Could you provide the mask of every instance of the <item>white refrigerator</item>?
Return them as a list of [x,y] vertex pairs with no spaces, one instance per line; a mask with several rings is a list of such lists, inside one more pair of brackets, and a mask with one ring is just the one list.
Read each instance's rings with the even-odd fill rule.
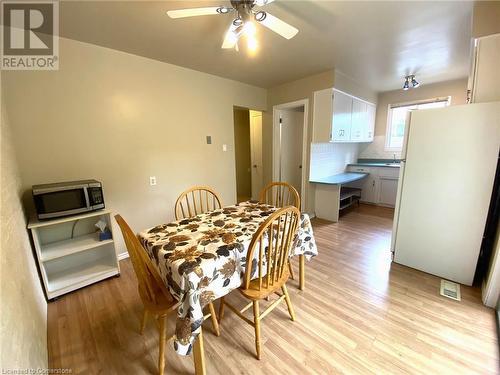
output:
[[397,263],[467,285],[472,285],[492,192],[500,144],[500,102],[492,102],[413,111],[409,115],[406,128],[396,206],[392,242],[393,260]]

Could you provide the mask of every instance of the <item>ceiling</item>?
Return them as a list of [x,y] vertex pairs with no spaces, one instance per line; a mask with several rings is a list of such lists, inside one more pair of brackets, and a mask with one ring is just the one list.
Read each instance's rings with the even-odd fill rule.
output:
[[166,10],[203,6],[230,5],[228,0],[208,1],[64,1],[60,3],[60,36],[115,49],[267,88],[335,68],[359,82],[376,91],[386,91],[401,87],[405,74],[416,74],[418,80],[425,84],[464,77],[468,75],[472,16],[472,2],[437,1],[433,2],[417,1],[360,2],[354,1],[306,1],[278,0],[262,8],[298,28],[299,32],[293,39],[287,40],[260,25],[258,29],[259,52],[251,58],[242,47],[239,52],[221,49],[222,39],[234,15],[229,14],[177,19],[170,19],[166,14]]

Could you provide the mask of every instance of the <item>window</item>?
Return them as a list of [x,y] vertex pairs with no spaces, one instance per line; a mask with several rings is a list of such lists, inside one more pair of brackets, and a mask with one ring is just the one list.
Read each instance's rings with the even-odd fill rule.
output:
[[388,118],[385,149],[387,151],[401,151],[403,144],[406,119],[407,113],[411,110],[417,110],[435,108],[440,108],[449,105],[450,97],[440,98],[409,103],[389,105],[388,114]]

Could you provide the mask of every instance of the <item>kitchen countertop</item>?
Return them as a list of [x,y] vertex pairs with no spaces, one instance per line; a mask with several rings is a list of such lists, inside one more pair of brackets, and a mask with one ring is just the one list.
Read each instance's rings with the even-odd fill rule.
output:
[[384,163],[368,162],[364,162],[358,163],[360,162],[356,163],[352,163],[347,165],[350,166],[357,166],[376,167],[383,167],[396,168],[400,168],[400,164],[398,163]]
[[334,185],[339,185],[344,184],[362,179],[369,175],[368,173],[361,173],[349,172],[347,173],[342,173],[313,180],[308,181],[311,183],[327,184]]

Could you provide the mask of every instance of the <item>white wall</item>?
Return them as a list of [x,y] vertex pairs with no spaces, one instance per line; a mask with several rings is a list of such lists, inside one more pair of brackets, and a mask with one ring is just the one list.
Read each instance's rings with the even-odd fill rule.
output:
[[46,368],[48,364],[47,341],[47,305],[38,276],[26,227],[25,217],[21,203],[21,181],[13,148],[9,122],[2,100],[1,117],[1,154],[0,158],[1,172],[0,244],[0,298],[1,302],[0,355],[0,368],[4,370],[11,369]]
[[[374,142],[366,144],[361,144],[360,151],[360,158],[376,158],[389,159],[393,158],[394,151],[384,151],[387,122],[388,109],[389,105],[394,104],[403,103],[440,97],[451,96],[451,105],[465,104],[466,100],[467,79],[462,79],[426,85],[423,81],[420,87],[406,91],[401,89],[379,93],[378,95],[376,116],[375,133]],[[396,152],[396,157],[400,159],[400,152]]]
[[[102,181],[106,205],[124,217],[135,231],[172,220],[174,202],[179,193],[188,187],[197,184],[207,184],[220,193],[224,204],[233,204],[236,200],[233,112],[233,106],[260,109],[266,108],[266,90],[207,74],[122,52],[62,38],[60,42],[60,71],[3,71],[6,104],[13,130],[13,136],[21,173],[22,187],[27,191],[36,183],[92,178]],[[157,186],[149,187],[149,176],[157,176]],[[120,253],[125,250],[120,235],[118,244]],[[212,145],[206,145],[206,135],[212,135]],[[222,152],[222,144],[228,144],[228,152]],[[32,201],[28,194],[26,202]]]

